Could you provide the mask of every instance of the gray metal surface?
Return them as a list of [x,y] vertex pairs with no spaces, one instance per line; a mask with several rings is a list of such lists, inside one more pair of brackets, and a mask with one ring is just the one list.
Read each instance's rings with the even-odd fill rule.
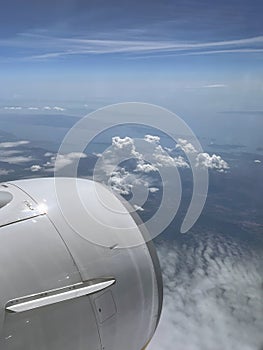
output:
[[[0,218],[2,223],[1,210],[5,210],[3,217],[5,224],[0,229],[1,244],[0,249],[0,276],[1,280],[0,307],[0,348],[4,350],[71,350],[97,350],[101,349],[114,350],[141,350],[154,333],[160,314],[162,297],[157,258],[145,243],[145,238],[135,222],[121,202],[110,191],[99,185],[100,198],[105,198],[114,208],[105,208],[95,195],[93,181],[77,180],[82,200],[87,211],[104,219],[94,221],[90,215],[84,215],[76,210],[69,188],[70,180],[61,178],[59,182],[65,194],[63,198],[66,214],[80,223],[78,233],[69,223],[57,202],[54,180],[50,178],[19,181],[7,185],[12,190],[13,200],[8,204],[0,210]],[[106,292],[98,290],[93,294],[18,313],[9,313],[4,310],[7,303],[12,300],[61,288],[112,275],[116,281],[115,285],[108,286]],[[26,200],[32,215],[20,213],[22,201]],[[126,226],[132,227],[131,234],[124,237],[121,229]],[[7,213],[11,206],[17,211]],[[126,243],[133,243],[132,247],[125,248]],[[124,216],[115,213],[126,211]],[[94,242],[95,237],[99,237],[99,242]]]
[[43,206],[38,205],[30,196],[22,191],[13,184],[0,185],[0,191],[4,190],[4,192],[9,194],[9,201],[5,203],[4,207],[1,207],[0,216],[1,220],[0,221],[0,227],[21,221],[26,220],[30,218],[39,216],[45,214],[43,210]]

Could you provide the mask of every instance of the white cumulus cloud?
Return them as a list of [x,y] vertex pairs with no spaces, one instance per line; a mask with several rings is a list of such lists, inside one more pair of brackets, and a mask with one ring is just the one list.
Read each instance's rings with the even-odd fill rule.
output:
[[50,111],[52,111],[53,110],[58,112],[63,111],[67,110],[66,109],[66,108],[58,106],[52,106],[54,107],[50,106],[45,106],[44,105],[43,110]]
[[177,142],[176,148],[179,149],[183,150],[186,154],[189,153],[195,153],[197,152],[195,148],[191,143],[184,139],[180,138],[179,138]]
[[154,172],[158,171],[158,168],[156,166],[149,163],[143,162],[141,159],[140,162],[139,160],[136,168],[135,171],[140,172],[147,173]]
[[144,136],[144,140],[150,143],[152,143],[159,144],[160,140],[160,137],[159,136],[149,135],[150,134]]
[[56,106],[52,108],[54,109],[52,110],[59,111],[65,111],[65,108],[57,106]]
[[37,172],[41,170],[43,168],[39,165],[32,165],[30,168],[31,171],[33,172]]
[[[142,139],[148,143],[142,147],[139,141],[127,136],[125,137],[116,136],[112,137],[112,144],[102,154],[97,154],[98,158],[96,165],[95,172],[98,181],[102,182],[111,186],[113,190],[125,195],[130,194],[137,181],[153,193],[159,190],[153,184],[154,179],[151,174],[165,168],[169,171],[175,168],[191,168],[185,156],[174,156],[170,153],[161,145],[159,136],[148,134]],[[228,164],[219,156],[215,155],[210,156],[208,153],[202,153],[198,154],[194,146],[185,139],[179,138],[178,143],[176,147],[184,151],[186,155],[190,153],[196,157],[196,162],[197,166],[202,166],[220,171],[224,171],[229,168]],[[136,159],[135,168],[129,163],[130,168],[123,168],[122,163],[130,159]],[[155,188],[152,190],[149,188]]]
[[136,211],[141,211],[141,212],[145,210],[140,206],[135,204],[133,206]]
[[120,155],[126,157],[126,156],[130,158],[132,157],[136,158],[140,158],[141,156],[136,150],[135,146],[134,141],[132,138],[128,137],[120,138],[122,137],[116,136],[112,138],[112,144],[113,148],[112,152],[117,153],[115,154]]
[[158,192],[159,190],[159,188],[155,187],[150,187],[149,190],[149,192],[154,193]]
[[116,171],[112,172],[111,175],[108,180],[108,185],[116,192],[122,195],[129,195],[134,185],[134,180],[135,180],[133,175],[126,171],[122,168],[121,168]]
[[208,153],[203,152],[205,153],[199,153],[196,158],[196,166],[205,167],[209,169],[214,169],[220,172],[223,172],[230,168],[229,167],[228,163],[221,158],[221,156],[213,154],[211,157]]
[[180,156],[175,158],[169,155],[164,149],[161,145],[157,145],[155,149],[153,155],[153,159],[156,161],[155,166],[160,167],[176,167],[187,168],[189,167],[188,163],[184,160],[184,158]]
[[53,155],[53,153],[49,152],[47,152],[43,155],[46,157],[52,157]]

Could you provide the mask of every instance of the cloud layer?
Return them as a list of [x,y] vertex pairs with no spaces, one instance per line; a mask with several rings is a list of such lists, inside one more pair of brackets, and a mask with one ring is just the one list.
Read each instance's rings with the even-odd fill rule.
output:
[[30,107],[22,106],[6,106],[2,108],[7,111],[23,111],[27,110],[32,111],[51,111],[62,112],[66,110],[66,108],[65,107],[55,106],[46,106],[42,107],[38,106],[28,106]]
[[10,170],[5,169],[1,168],[0,169],[0,176],[4,176],[8,175],[14,171],[10,169]]
[[[72,153],[64,154],[58,154],[57,156],[53,155],[51,155],[50,160],[46,162],[43,166],[44,170],[49,172],[53,172],[56,169],[58,171],[62,169],[80,159],[86,158],[87,157],[86,154],[77,152],[70,152]],[[35,167],[37,166],[36,164]]]
[[30,143],[29,141],[21,140],[23,141],[9,142],[4,142],[0,143],[0,149],[3,148],[13,148],[18,147],[22,145],[25,145]]
[[164,277],[164,307],[160,325],[152,342],[149,346],[149,350],[172,350],[176,349],[185,350],[230,350],[234,349],[245,350],[260,350],[263,344],[262,331],[263,327],[262,306],[262,261],[260,256],[251,251],[247,245],[242,246],[227,237],[218,237],[211,234],[196,237],[192,240],[187,240],[182,245],[169,242],[163,243],[158,250]]

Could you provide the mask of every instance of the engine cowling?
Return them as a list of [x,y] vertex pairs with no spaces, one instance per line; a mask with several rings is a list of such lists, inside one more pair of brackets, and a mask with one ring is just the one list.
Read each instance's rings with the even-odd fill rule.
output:
[[[42,350],[123,350],[141,350],[150,340],[157,326],[160,316],[162,304],[162,279],[157,256],[152,243],[147,241],[149,237],[135,214],[130,214],[125,203],[103,186],[92,181],[80,179],[74,180],[81,197],[77,200],[70,191],[72,179],[64,178],[44,178],[11,182],[0,185],[0,280],[0,328],[1,332],[0,349],[7,350],[35,349]],[[121,234],[127,228],[131,228],[130,237]],[[57,188],[63,195],[58,199]],[[86,210],[80,210],[79,201]]]

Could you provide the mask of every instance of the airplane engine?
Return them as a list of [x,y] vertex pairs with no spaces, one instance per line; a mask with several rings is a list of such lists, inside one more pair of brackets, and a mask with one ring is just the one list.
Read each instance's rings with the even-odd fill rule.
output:
[[162,305],[162,279],[157,255],[147,232],[135,213],[131,213],[126,203],[102,185],[89,180],[64,178],[42,178],[16,181],[0,184],[0,350],[143,350],[152,337],[159,321]]

